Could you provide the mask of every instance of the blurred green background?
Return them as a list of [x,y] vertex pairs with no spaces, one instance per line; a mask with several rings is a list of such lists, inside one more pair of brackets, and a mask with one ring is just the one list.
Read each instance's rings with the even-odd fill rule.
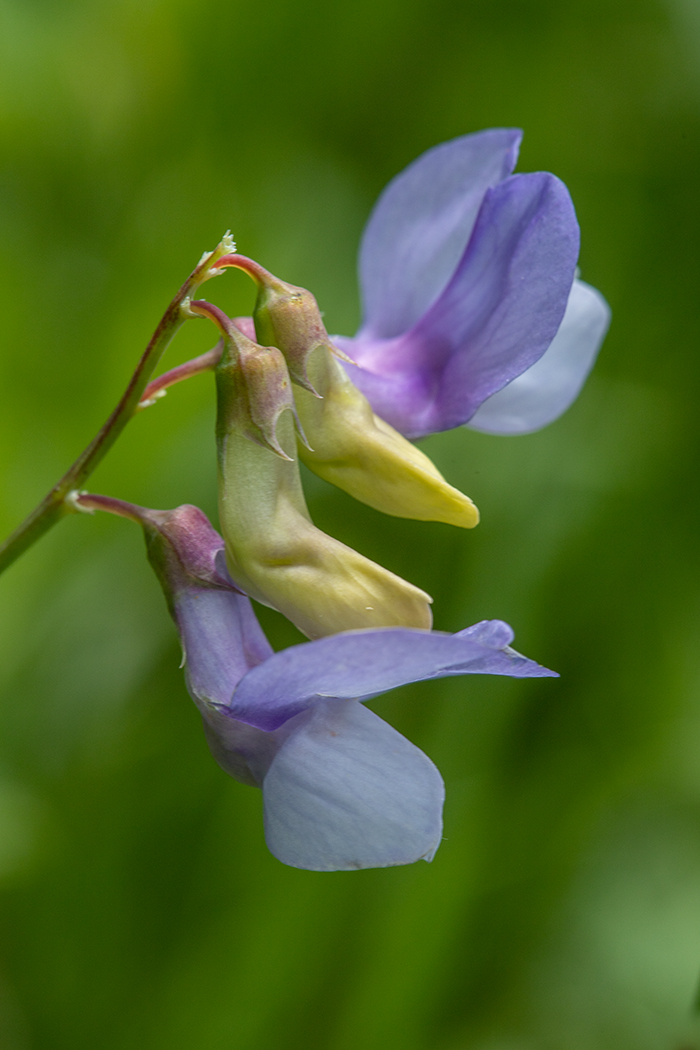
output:
[[[700,620],[697,455],[700,440],[698,330],[700,211],[700,5],[697,0],[284,0],[0,0],[0,243],[2,350],[0,360],[0,527],[8,533],[61,475],[111,410],[164,307],[200,255],[231,226],[241,251],[317,294],[331,332],[353,333],[359,317],[354,258],[363,225],[379,189],[422,150],[454,136],[491,126],[518,125],[527,131],[518,170],[552,170],[569,184],[582,225],[582,276],[608,296],[615,320],[594,375],[571,412],[540,434],[509,440],[459,430],[424,442],[439,467],[480,505],[484,523],[473,533],[382,517],[307,475],[311,511],[320,526],[434,594],[436,627],[453,630],[488,616],[510,621],[520,650],[561,672],[560,681],[456,680],[409,687],[372,706],[432,756],[447,781],[446,837],[432,866],[322,875],[282,867],[264,848],[260,793],[229,780],[212,762],[180,672],[178,644],[136,527],[108,516],[67,519],[0,579],[0,1049],[26,1050],[695,1050],[700,1040],[692,1010],[700,969]],[[134,420],[89,487],[159,508],[194,501],[214,516],[213,379],[204,375]],[[209,287],[209,296],[232,313],[250,311],[253,284],[232,272]],[[168,367],[212,345],[209,325],[192,323],[168,352]],[[260,616],[277,648],[298,640],[281,618],[265,609]]]

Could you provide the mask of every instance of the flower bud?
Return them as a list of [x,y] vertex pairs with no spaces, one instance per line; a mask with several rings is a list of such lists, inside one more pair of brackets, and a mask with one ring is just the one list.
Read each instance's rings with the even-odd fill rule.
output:
[[309,359],[308,373],[322,400],[314,397],[305,390],[298,391],[295,398],[300,419],[311,448],[299,448],[300,459],[316,474],[347,492],[355,498],[389,515],[427,521],[437,521],[470,529],[478,524],[479,512],[470,499],[447,482],[428,457],[373,412],[367,399],[354,385],[341,365],[324,347],[318,347]]
[[311,354],[319,347],[326,347],[329,352],[348,360],[347,356],[332,345],[313,294],[306,289],[283,282],[251,260],[243,260],[252,264],[247,270],[259,286],[254,312],[256,338],[260,343],[279,347],[284,354],[292,380],[317,398],[320,392],[316,390],[308,375],[308,361]]
[[253,277],[259,289],[253,317],[258,341],[279,347],[286,359],[292,380],[302,388],[295,397],[301,425],[308,439],[308,448],[299,448],[300,457],[311,470],[359,500],[387,514],[421,520],[435,520],[471,529],[479,522],[479,511],[468,497],[447,483],[430,459],[372,411],[370,404],[335,358],[350,359],[330,342],[315,299],[309,291],[283,282],[251,260],[235,255],[226,257],[225,264],[239,266]]
[[275,416],[274,440],[256,441],[240,422],[242,416],[238,392],[242,381],[235,376],[241,362],[233,353],[225,354],[217,371],[218,405],[217,438],[219,457],[219,515],[225,543],[228,570],[234,582],[253,598],[280,611],[311,639],[351,629],[387,626],[407,626],[427,629],[431,626],[430,596],[316,528],[312,522],[303,495],[297,462],[293,414],[283,405]]
[[208,317],[216,323],[224,338],[224,347],[217,368],[217,390],[219,401],[219,425],[227,432],[234,430],[242,436],[284,458],[289,458],[279,444],[276,434],[279,417],[286,410],[290,410],[299,427],[289,374],[283,355],[275,346],[263,347],[249,338],[217,307],[203,301],[196,301],[190,304],[191,312]]

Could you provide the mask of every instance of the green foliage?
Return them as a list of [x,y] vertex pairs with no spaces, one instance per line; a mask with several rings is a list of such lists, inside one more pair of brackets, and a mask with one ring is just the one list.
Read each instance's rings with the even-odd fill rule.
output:
[[[320,527],[434,594],[437,627],[453,630],[494,615],[514,625],[519,649],[562,673],[560,681],[457,680],[407,687],[373,705],[435,759],[447,781],[446,839],[431,866],[326,875],[283,868],[263,847],[259,794],[226,778],[211,760],[179,670],[175,635],[136,529],[117,518],[65,520],[0,579],[0,1046],[5,1050],[683,1050],[700,1046],[691,1011],[700,960],[700,705],[697,466],[700,359],[696,350],[700,223],[700,26],[693,0],[355,0],[349,3],[219,0],[2,0],[0,7],[0,272],[3,292],[0,373],[0,528],[7,534],[61,475],[110,412],[167,303],[199,257],[231,226],[241,250],[291,282],[313,289],[331,332],[353,333],[358,317],[354,254],[365,217],[383,184],[423,149],[458,134],[494,125],[522,125],[527,134],[519,170],[552,170],[570,186],[583,229],[582,276],[609,297],[615,318],[594,377],[570,413],[539,435],[509,440],[462,431],[433,437],[424,446],[448,479],[475,499],[483,518],[475,533],[384,517],[306,474],[311,511]],[[135,419],[90,484],[92,489],[160,508],[190,501],[216,513],[213,379],[194,378]],[[229,272],[208,293],[231,314],[250,312],[254,291],[245,276]],[[210,327],[192,321],[167,354],[167,368],[212,345]],[[299,640],[293,628],[267,609],[260,615],[276,647]]]

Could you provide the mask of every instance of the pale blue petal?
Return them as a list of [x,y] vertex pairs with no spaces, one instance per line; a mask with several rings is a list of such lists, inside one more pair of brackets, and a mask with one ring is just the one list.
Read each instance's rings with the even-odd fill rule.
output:
[[529,433],[548,425],[568,409],[578,395],[593,365],[610,323],[610,308],[599,291],[576,279],[571,290],[565,314],[556,336],[543,356],[527,370],[485,401],[467,423],[470,428],[488,433],[510,435]]
[[284,728],[288,732],[263,781],[265,831],[268,848],[281,862],[299,868],[321,871],[384,867],[432,859],[441,839],[444,786],[439,772],[427,756],[376,715],[356,702],[336,700],[323,703],[298,716]]
[[522,134],[518,129],[492,129],[462,137],[440,145],[424,153],[389,183],[377,201],[364,232],[359,261],[361,291],[364,305],[363,329],[375,337],[391,338],[410,328],[440,294],[452,276],[470,236],[485,192],[513,172]]

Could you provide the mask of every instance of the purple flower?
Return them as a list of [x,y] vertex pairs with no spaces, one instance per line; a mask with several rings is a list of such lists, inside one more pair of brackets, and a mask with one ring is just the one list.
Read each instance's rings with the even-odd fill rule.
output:
[[515,434],[533,431],[556,419],[576,399],[609,325],[610,311],[600,293],[575,277],[580,234],[569,192],[561,181],[549,173],[513,174],[522,133],[516,129],[492,129],[452,140],[424,153],[384,189],[364,231],[359,263],[364,319],[355,338],[334,337],[334,342],[358,364],[344,366],[377,414],[411,439],[464,424],[487,433]]
[[362,703],[401,684],[440,677],[475,673],[528,677],[553,676],[552,672],[511,650],[512,630],[502,621],[484,621],[454,635],[406,628],[365,629],[337,634],[274,653],[256,619],[249,599],[237,590],[226,573],[222,539],[197,507],[184,506],[170,512],[156,512],[121,504],[144,525],[150,559],[160,579],[184,646],[187,687],[202,715],[209,747],[220,766],[234,778],[262,788],[266,839],[270,851],[285,864],[313,870],[343,870],[396,865],[432,858],[441,840],[444,787],[439,772],[428,757]]

